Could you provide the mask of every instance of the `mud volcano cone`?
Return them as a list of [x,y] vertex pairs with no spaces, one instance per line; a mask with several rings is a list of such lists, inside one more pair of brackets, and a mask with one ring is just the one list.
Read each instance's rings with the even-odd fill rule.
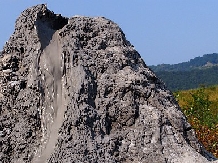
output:
[[7,163],[11,162],[68,163],[81,163],[85,162],[96,163],[133,163],[167,163],[172,162],[185,163],[189,162],[204,163],[215,159],[198,141],[192,128],[176,102],[173,95],[146,65],[141,57],[131,44],[127,41],[123,32],[117,24],[103,17],[89,17],[77,16],[66,18],[49,11],[45,5],[37,5],[22,12],[20,16],[16,21],[15,30],[13,34],[5,45],[2,52],[0,62],[0,162]]

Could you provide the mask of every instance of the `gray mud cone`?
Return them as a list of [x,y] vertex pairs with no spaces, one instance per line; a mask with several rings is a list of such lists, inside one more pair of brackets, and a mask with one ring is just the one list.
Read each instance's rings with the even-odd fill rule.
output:
[[0,162],[5,163],[31,162],[42,163],[46,162],[59,163],[113,163],[117,162],[124,163],[168,163],[172,162],[179,163],[204,163],[216,159],[204,149],[197,139],[194,131],[179,107],[172,94],[165,86],[145,64],[140,55],[126,39],[124,34],[117,24],[103,17],[94,17],[94,18],[78,16],[66,18],[49,11],[45,5],[37,5],[22,12],[20,17],[16,20],[15,31],[3,48],[0,64]]

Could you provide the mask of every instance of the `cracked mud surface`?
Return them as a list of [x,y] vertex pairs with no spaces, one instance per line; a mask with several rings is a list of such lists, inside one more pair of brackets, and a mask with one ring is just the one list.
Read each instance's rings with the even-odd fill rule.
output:
[[126,38],[119,26],[110,20],[102,17],[94,17],[94,18],[78,16],[66,18],[49,11],[45,5],[37,5],[24,11],[16,21],[15,32],[4,46],[0,60],[0,162],[6,163],[11,162],[89,162],[93,163],[100,162],[110,163],[119,162],[156,162],[160,163],[177,162],[190,162],[203,163],[216,160],[211,154],[206,151],[196,138],[195,133],[182,112],[172,94],[146,65],[138,53]]

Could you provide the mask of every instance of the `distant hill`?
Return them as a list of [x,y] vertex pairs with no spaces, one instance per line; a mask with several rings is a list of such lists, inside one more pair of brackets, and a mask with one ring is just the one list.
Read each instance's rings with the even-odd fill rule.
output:
[[149,66],[157,75],[158,77],[162,79],[169,89],[173,91],[191,89],[199,87],[199,85],[207,85],[205,86],[218,84],[218,53],[215,53],[211,54],[206,54],[201,57],[197,57],[187,62],[184,62],[176,64],[162,64],[155,66]]
[[206,54],[202,56],[204,57],[197,57],[187,62],[184,62],[176,64],[160,64],[156,66],[152,65],[153,66],[149,66],[154,72],[163,71],[189,71],[195,69],[199,69],[206,68],[218,65],[218,53],[214,53],[212,54]]

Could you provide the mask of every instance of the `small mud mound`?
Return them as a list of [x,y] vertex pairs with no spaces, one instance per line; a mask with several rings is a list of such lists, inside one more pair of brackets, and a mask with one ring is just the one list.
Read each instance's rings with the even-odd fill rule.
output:
[[0,65],[0,162],[88,162],[94,163],[111,162],[156,162],[160,163],[173,162],[189,162],[204,163],[217,159],[207,152],[197,139],[194,131],[181,111],[173,95],[146,65],[138,53],[126,38],[119,26],[110,20],[102,17],[87,17],[77,16],[70,18],[65,18],[48,10],[45,5],[37,5],[22,12],[16,23],[14,33],[4,47],[1,53]]

